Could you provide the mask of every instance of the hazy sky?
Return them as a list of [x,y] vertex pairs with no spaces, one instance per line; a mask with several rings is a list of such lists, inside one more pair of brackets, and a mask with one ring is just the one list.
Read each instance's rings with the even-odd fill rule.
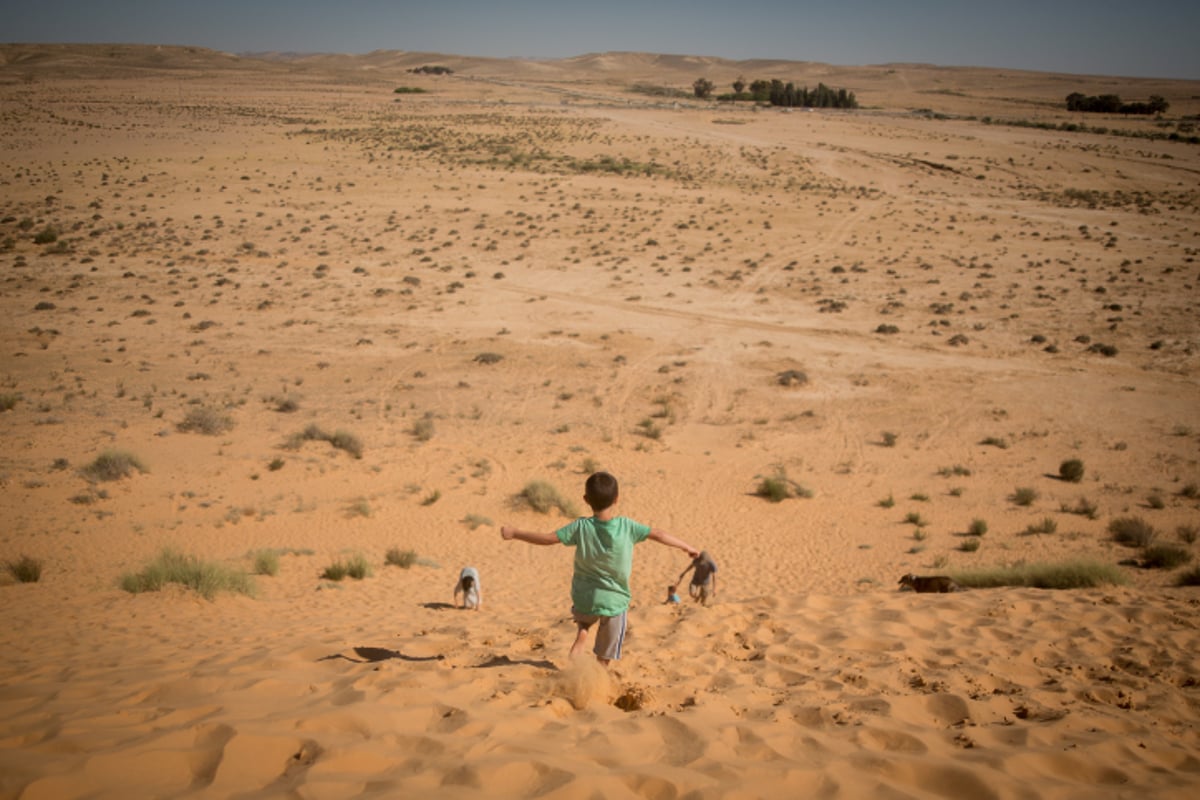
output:
[[0,42],[87,42],[197,45],[230,52],[273,51],[363,53],[378,49],[425,51],[481,56],[553,58],[605,51],[634,51],[744,58],[777,58],[854,65],[906,62],[1015,68],[1089,74],[1200,79],[1200,0],[826,0],[593,0],[105,0],[0,0]]

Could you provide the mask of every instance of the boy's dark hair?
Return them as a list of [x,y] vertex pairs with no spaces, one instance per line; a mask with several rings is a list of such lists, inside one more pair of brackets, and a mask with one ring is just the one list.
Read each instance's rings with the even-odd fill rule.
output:
[[599,512],[611,507],[618,497],[618,483],[615,477],[606,472],[596,472],[589,476],[586,482],[584,499],[594,512]]

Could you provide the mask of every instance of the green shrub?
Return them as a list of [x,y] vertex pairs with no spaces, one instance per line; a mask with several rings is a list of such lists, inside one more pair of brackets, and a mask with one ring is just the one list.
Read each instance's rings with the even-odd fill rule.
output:
[[1083,479],[1085,472],[1084,463],[1078,459],[1070,459],[1062,462],[1059,468],[1059,474],[1060,478],[1066,481],[1078,483]]
[[1007,449],[1009,445],[1005,439],[998,437],[988,436],[979,443],[986,446],[993,446],[1002,449]]
[[1034,564],[992,568],[984,570],[952,573],[951,577],[962,586],[970,588],[993,588],[1005,586],[1058,589],[1093,588],[1108,585],[1123,585],[1128,582],[1126,576],[1114,565],[1088,561],[1074,561],[1057,564]]
[[388,565],[397,566],[406,569],[410,568],[418,561],[418,556],[416,552],[412,550],[401,550],[398,548],[392,548],[387,551],[384,562]]
[[59,233],[58,229],[52,225],[46,225],[35,235],[33,240],[35,244],[49,244],[58,240]]
[[247,574],[216,563],[201,561],[195,557],[182,554],[171,549],[164,549],[157,558],[145,566],[141,572],[122,575],[119,586],[126,591],[134,594],[159,590],[167,584],[172,583],[182,585],[197,592],[207,599],[213,599],[219,592],[230,592],[252,595],[254,590],[251,578]]
[[882,434],[881,440],[883,447],[893,447],[896,445],[898,438],[898,434],[890,431],[887,431]]
[[347,574],[352,578],[359,580],[363,579],[371,575],[372,571],[370,565],[365,556],[358,554],[351,556],[347,564]]
[[344,451],[348,453],[356,459],[362,459],[363,447],[361,442],[354,434],[341,430],[337,430],[328,440],[333,447]]
[[1108,531],[1115,542],[1130,547],[1148,547],[1156,537],[1157,533],[1153,526],[1147,523],[1140,517],[1132,516],[1130,517],[1119,517],[1111,520],[1108,526]]
[[1190,562],[1193,555],[1187,550],[1179,546],[1171,544],[1157,544],[1145,548],[1142,555],[1142,566],[1146,568],[1154,568],[1171,569]]
[[986,521],[982,519],[977,518],[972,520],[967,532],[972,536],[980,537],[986,534],[988,530],[988,525]]
[[904,517],[904,522],[912,524],[919,528],[925,526],[929,523],[917,512],[910,512]]
[[1057,528],[1057,524],[1056,520],[1050,517],[1044,517],[1040,523],[1032,524],[1028,525],[1024,532],[1026,535],[1045,534],[1050,534],[1056,532]]
[[1081,497],[1074,507],[1069,506],[1064,503],[1060,507],[1063,512],[1081,515],[1091,520],[1097,519],[1098,515],[1098,506],[1087,498]]
[[434,420],[429,414],[414,422],[411,431],[412,435],[420,442],[429,441],[434,435],[435,431]]
[[259,550],[254,555],[254,574],[261,575],[273,576],[277,575],[279,568],[279,552],[272,550]]
[[336,561],[328,566],[327,566],[320,576],[325,580],[340,581],[344,579],[348,573],[348,567],[343,561]]
[[42,564],[40,560],[24,555],[18,560],[7,562],[6,567],[11,576],[19,582],[26,583],[38,582],[42,574]]
[[1035,489],[1028,487],[1019,487],[1014,492],[1009,499],[1015,504],[1019,506],[1029,506],[1039,497],[1038,493]]
[[528,483],[517,496],[516,501],[518,505],[525,505],[540,513],[549,513],[552,509],[557,508],[566,516],[571,517],[578,516],[576,506],[565,498],[552,484],[541,480],[535,480]]
[[962,541],[958,549],[965,552],[976,552],[980,547],[982,541],[978,538],[969,538]]
[[878,501],[878,505],[883,508],[892,508],[895,504],[894,496],[891,492],[887,497],[882,499]]
[[137,457],[125,451],[109,450],[103,452],[92,462],[81,470],[86,477],[96,481],[114,481],[126,477],[136,471],[143,473],[147,472],[146,468]]
[[234,425],[232,417],[214,408],[202,406],[197,406],[190,409],[183,420],[176,426],[180,432],[193,432],[208,435],[216,435],[231,430]]

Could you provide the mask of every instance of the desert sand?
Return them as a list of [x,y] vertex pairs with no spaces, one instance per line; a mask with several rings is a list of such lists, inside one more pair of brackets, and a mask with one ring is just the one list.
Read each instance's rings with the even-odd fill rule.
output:
[[[393,52],[357,57],[237,57],[191,48],[6,46],[0,58],[0,561],[36,560],[41,580],[0,584],[0,798],[339,797],[753,798],[760,797],[1194,798],[1200,787],[1200,596],[1177,580],[1188,568],[1150,569],[1108,533],[1113,519],[1138,517],[1191,556],[1200,519],[1200,147],[1187,141],[1200,111],[1200,84],[911,65],[857,67],[618,54],[536,63]],[[501,541],[501,524],[552,531],[581,510],[584,477],[598,468],[622,481],[621,511],[708,549],[719,563],[719,594],[710,606],[661,603],[687,557],[649,542],[637,548],[626,655],[608,671],[568,656],[570,551]],[[898,577],[1081,560],[1115,566],[1126,583],[1086,589],[989,588],[935,596],[898,591]],[[701,76],[725,90],[738,75],[854,90],[858,111],[786,111],[646,92],[645,86],[685,91]],[[256,553],[275,552],[279,570],[254,576],[252,592],[124,591],[120,585],[167,548],[235,570],[254,571]],[[1069,116],[1061,103],[1070,91],[1169,100],[1165,119]],[[481,571],[485,606],[478,614],[451,606],[457,571],[469,563]],[[113,449],[143,466],[122,479],[100,481],[87,467]],[[550,484],[569,502],[544,514],[518,502],[532,481]],[[331,564],[360,557],[371,567],[365,579],[322,577]],[[773,503],[758,492],[774,476],[794,495]],[[1059,479],[1068,458],[1087,466],[1080,483]],[[393,549],[417,556],[408,567],[384,563]],[[426,64],[453,68],[448,76],[409,72]]]

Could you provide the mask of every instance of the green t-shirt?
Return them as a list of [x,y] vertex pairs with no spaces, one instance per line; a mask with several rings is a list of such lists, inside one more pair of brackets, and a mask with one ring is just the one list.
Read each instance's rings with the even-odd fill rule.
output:
[[556,535],[563,545],[576,547],[571,593],[574,610],[578,613],[605,616],[616,616],[627,610],[630,600],[629,578],[631,574],[634,545],[646,539],[652,531],[650,527],[624,517],[618,517],[605,521],[598,520],[593,516],[578,519],[556,531]]

